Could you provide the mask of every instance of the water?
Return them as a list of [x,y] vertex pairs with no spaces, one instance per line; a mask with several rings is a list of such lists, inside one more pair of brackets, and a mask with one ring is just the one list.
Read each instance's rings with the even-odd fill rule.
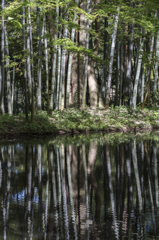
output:
[[0,149],[0,239],[77,239],[158,239],[159,235],[159,179],[158,159],[159,155],[158,146],[158,141],[133,138],[121,143],[115,143],[116,141],[108,141],[104,139],[97,143],[97,141],[88,141],[84,144],[54,143],[54,141],[33,141],[5,143],[1,142]]

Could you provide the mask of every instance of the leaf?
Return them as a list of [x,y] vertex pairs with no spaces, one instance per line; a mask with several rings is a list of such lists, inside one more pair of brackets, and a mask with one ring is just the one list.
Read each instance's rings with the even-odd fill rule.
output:
[[14,20],[14,24],[15,22],[17,26],[22,29],[22,24],[16,20]]
[[8,20],[13,20],[15,18],[9,17],[8,16]]

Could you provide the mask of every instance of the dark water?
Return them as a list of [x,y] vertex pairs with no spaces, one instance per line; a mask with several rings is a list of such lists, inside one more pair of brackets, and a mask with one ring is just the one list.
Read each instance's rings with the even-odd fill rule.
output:
[[50,142],[43,144],[25,143],[1,144],[0,150],[0,239],[99,239],[159,239],[159,197],[158,164],[159,154],[157,146],[158,142],[152,141],[132,140],[119,144],[114,144],[104,140],[100,145],[94,141],[80,146],[70,145],[64,146],[63,144],[55,145]]

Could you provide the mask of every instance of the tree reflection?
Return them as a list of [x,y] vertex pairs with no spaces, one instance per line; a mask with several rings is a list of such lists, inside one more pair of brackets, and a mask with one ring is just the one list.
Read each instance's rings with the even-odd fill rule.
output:
[[0,239],[76,239],[111,239],[132,238],[136,239],[155,238],[159,237],[157,228],[158,218],[159,197],[158,192],[158,148],[156,142],[130,140],[130,142],[113,145],[108,141],[102,142],[101,145],[94,142],[87,143],[80,146],[62,144],[55,146],[51,143],[43,144],[35,144],[31,143],[21,144],[9,144],[6,146],[0,146],[0,198],[1,204],[0,213],[2,217],[0,223],[1,234],[0,232]]

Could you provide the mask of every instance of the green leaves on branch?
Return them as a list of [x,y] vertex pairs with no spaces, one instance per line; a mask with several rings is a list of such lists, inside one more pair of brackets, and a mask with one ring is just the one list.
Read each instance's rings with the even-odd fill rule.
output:
[[13,24],[13,26],[17,28],[22,29],[22,24],[18,21],[16,20],[12,17],[8,17],[8,21]]

